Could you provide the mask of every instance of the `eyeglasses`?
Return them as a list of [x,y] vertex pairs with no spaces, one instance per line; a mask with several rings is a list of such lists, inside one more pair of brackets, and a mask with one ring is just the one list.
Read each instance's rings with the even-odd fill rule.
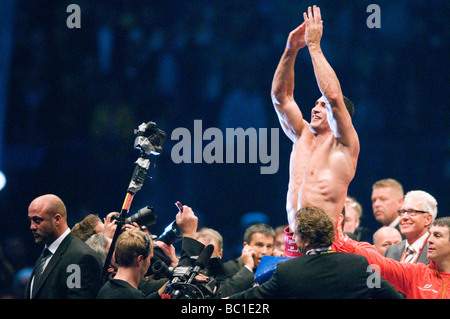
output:
[[410,216],[414,216],[418,213],[422,213],[424,214],[429,212],[419,210],[411,209],[402,209],[397,211],[398,215],[401,217],[406,213]]

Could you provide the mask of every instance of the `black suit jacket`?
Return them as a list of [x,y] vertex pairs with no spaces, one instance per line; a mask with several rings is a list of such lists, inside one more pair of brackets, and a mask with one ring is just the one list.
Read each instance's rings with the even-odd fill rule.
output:
[[[97,254],[84,242],[70,232],[61,243],[55,253],[50,260],[43,273],[42,278],[38,283],[34,282],[33,299],[61,299],[76,298],[95,299],[102,283],[102,276],[101,278],[102,266],[100,260]],[[30,299],[30,289],[31,281],[34,276],[34,270],[25,290],[25,298]]]
[[227,261],[223,265],[227,279],[221,283],[221,291],[222,297],[229,296],[236,293],[241,292],[255,285],[255,280],[254,273],[244,266],[244,263],[241,257],[235,259]]
[[[407,240],[404,240],[388,247],[385,253],[385,257],[394,259],[395,260],[400,261],[403,254],[405,250]],[[430,262],[427,258],[427,242],[425,242],[425,244],[419,255],[418,259],[417,259],[416,263],[422,263],[427,264]]]
[[376,284],[369,276],[374,276],[365,257],[354,254],[334,252],[317,255],[307,255],[298,257],[279,263],[271,279],[261,285],[231,296],[230,299],[345,299],[363,299],[374,298],[388,299],[392,298],[403,299],[402,295],[390,284],[380,276],[380,287],[369,288],[368,282]]

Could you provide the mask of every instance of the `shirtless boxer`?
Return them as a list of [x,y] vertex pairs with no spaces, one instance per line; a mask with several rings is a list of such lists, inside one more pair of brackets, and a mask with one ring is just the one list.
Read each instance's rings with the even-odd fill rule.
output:
[[[353,105],[343,94],[337,76],[323,54],[320,45],[323,28],[323,24],[319,7],[315,6],[303,14],[304,22],[289,34],[285,50],[278,65],[272,83],[271,98],[282,127],[287,136],[292,140],[293,146],[290,158],[290,177],[288,188],[286,208],[290,230],[286,229],[286,243],[289,247],[285,252],[285,256],[290,256],[289,250],[297,250],[291,243],[296,241],[291,238],[294,227],[295,214],[300,208],[310,205],[318,206],[327,212],[336,224],[345,204],[348,187],[355,174],[360,147],[357,133],[352,125]],[[306,122],[294,98],[294,67],[297,54],[306,45],[310,54],[318,86],[322,95],[316,102],[311,112],[311,123]]]

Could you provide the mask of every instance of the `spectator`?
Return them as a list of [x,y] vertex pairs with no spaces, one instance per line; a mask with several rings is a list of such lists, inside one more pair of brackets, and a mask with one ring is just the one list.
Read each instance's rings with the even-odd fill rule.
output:
[[75,224],[72,228],[72,230],[73,234],[82,240],[85,241],[89,238],[94,234],[99,232],[103,232],[104,228],[104,226],[101,220],[98,216],[93,214],[89,214],[81,221]]
[[284,229],[289,226],[287,225],[283,225],[275,228],[275,232],[276,236],[274,246],[274,250],[278,253],[276,254],[280,256],[284,255],[285,246],[284,237]]
[[396,228],[388,226],[383,226],[376,231],[373,235],[373,244],[376,249],[380,254],[380,255],[385,256],[385,253],[389,246],[399,243],[402,239],[400,232]]
[[222,258],[223,254],[223,238],[221,234],[217,231],[213,229],[205,227],[204,227],[197,232],[196,239],[200,242],[205,246],[211,244],[214,246],[214,250],[212,256],[216,256],[220,258]]
[[426,192],[417,190],[408,192],[405,196],[402,208],[398,212],[400,219],[399,223],[400,232],[407,238],[399,243],[398,243],[387,248],[385,256],[399,261],[403,261],[413,263],[420,262],[428,264],[427,253],[427,240],[429,236],[429,228],[433,221],[437,215],[437,203],[434,197]]
[[347,197],[345,201],[345,222],[343,231],[346,232],[353,233],[353,235],[358,228],[360,224],[360,219],[362,216],[362,208],[359,202],[357,202],[355,198],[348,196]]
[[110,238],[106,237],[104,233],[102,232],[97,232],[99,233],[95,233],[85,241],[88,246],[90,247],[98,254],[103,265],[105,261],[112,241]]
[[0,299],[4,299],[12,297],[11,290],[13,286],[13,278],[16,272],[17,271],[4,253],[2,246],[0,242]]
[[275,238],[275,232],[271,226],[261,223],[257,223],[247,228],[244,234],[244,240],[243,244],[242,255],[236,259],[230,260],[224,263],[224,267],[228,276],[232,277],[237,273],[246,274],[244,278],[252,278],[254,281],[254,274],[263,255],[273,255]]
[[377,181],[373,184],[371,197],[373,214],[376,220],[385,226],[389,226],[397,228],[400,232],[399,225],[399,217],[397,211],[401,208],[403,201],[404,193],[402,185],[397,180],[390,178]]

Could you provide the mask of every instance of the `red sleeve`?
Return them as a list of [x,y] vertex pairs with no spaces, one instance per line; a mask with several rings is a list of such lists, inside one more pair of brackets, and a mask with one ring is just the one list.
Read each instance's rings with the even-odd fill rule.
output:
[[333,244],[332,249],[336,251],[359,254],[366,257],[373,269],[377,271],[398,290],[402,292],[406,292],[411,284],[411,277],[413,276],[414,264],[401,263],[393,259],[382,256],[378,253],[374,246],[366,242],[358,242],[348,238],[340,239],[336,238]]

